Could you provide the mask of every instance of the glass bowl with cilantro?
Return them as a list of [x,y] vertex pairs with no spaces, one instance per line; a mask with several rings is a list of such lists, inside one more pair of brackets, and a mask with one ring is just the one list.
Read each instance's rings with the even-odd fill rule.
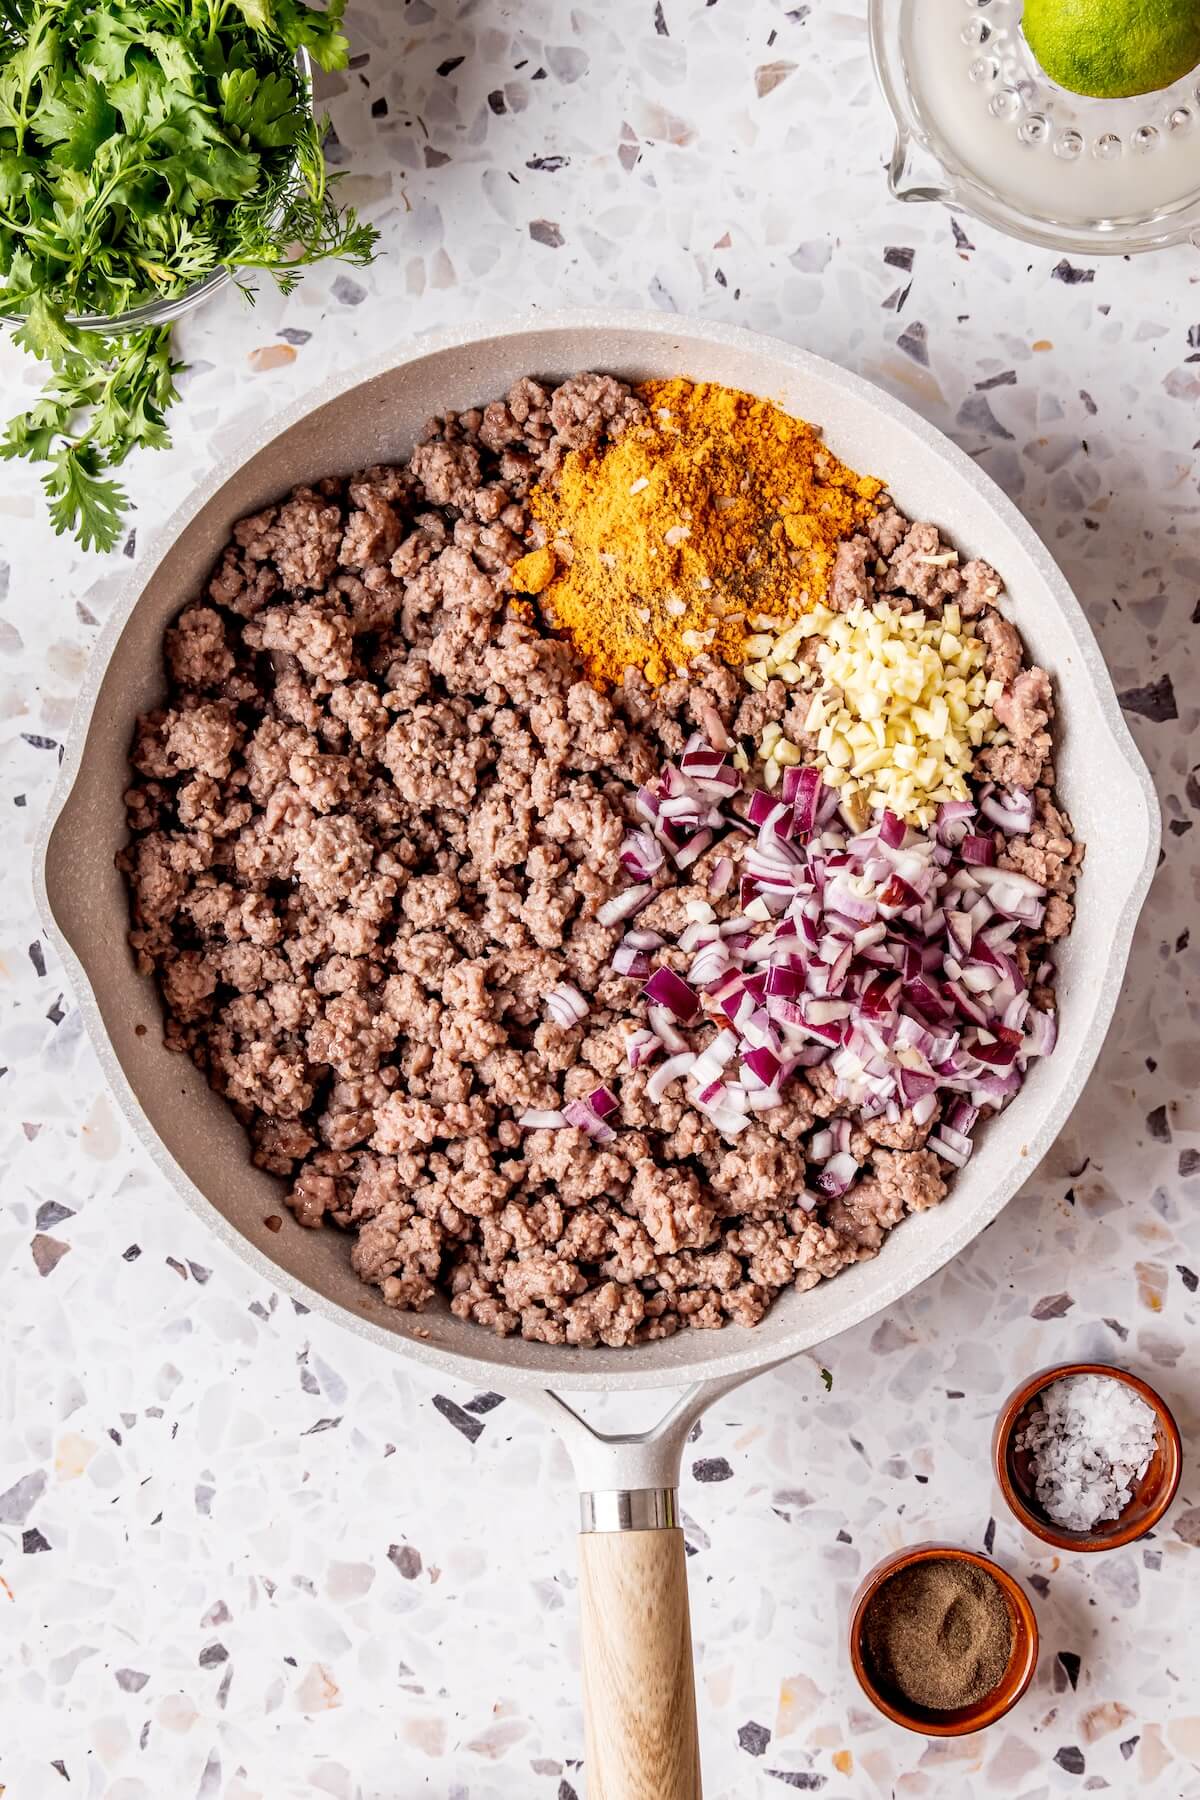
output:
[[311,108],[311,62],[329,71],[346,66],[348,45],[340,29],[345,0],[318,10],[298,0],[0,0],[0,309],[22,347],[49,365],[48,380],[33,407],[9,421],[0,454],[48,464],[43,480],[56,532],[73,531],[85,548],[112,549],[121,533],[128,499],[113,472],[136,447],[167,447],[166,411],[177,398],[170,322],[233,280],[252,301],[254,275],[263,271],[289,292],[305,266],[333,257],[364,265],[374,256],[377,232],[337,202],[322,150],[323,125]]

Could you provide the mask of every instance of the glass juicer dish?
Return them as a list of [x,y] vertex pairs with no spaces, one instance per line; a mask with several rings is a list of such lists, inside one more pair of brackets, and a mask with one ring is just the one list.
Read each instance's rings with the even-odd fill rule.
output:
[[1027,242],[1088,253],[1133,253],[1191,239],[1200,245],[1200,66],[1168,88],[1130,98],[1104,100],[1072,94],[1049,79],[1041,69],[1021,33],[1022,0],[870,0],[870,48],[881,88],[895,118],[897,133],[888,180],[894,196],[905,201],[940,200]]

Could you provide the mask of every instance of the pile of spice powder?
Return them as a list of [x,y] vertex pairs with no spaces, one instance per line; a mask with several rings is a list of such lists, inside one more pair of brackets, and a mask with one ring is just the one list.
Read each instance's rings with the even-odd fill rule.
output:
[[854,473],[825,447],[814,427],[753,396],[718,385],[677,379],[638,386],[648,416],[599,454],[575,450],[566,458],[556,485],[534,489],[530,505],[545,534],[546,548],[521,560],[512,571],[515,591],[538,596],[547,621],[569,636],[594,685],[619,683],[627,667],[637,667],[654,686],[682,672],[703,652],[739,667],[746,660],[748,636],[782,626],[819,602],[825,594],[838,544],[873,515],[883,483]]
[[980,1567],[958,1559],[923,1559],[889,1577],[871,1598],[863,1620],[862,1644],[870,1673],[881,1689],[897,1691],[909,1704],[937,1711],[954,1710],[978,1703],[997,1687],[1007,1668],[1014,1636],[1008,1603],[997,1581]]

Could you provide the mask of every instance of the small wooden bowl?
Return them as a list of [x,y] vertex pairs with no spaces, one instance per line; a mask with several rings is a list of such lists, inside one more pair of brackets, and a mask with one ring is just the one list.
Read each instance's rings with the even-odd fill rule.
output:
[[[998,1481],[1009,1509],[1030,1533],[1060,1550],[1094,1552],[1125,1546],[1154,1528],[1170,1506],[1179,1484],[1182,1462],[1181,1436],[1170,1409],[1156,1391],[1138,1377],[1118,1367],[1099,1363],[1075,1363],[1051,1367],[1034,1375],[1012,1392],[1000,1412],[993,1435],[993,1461]],[[1134,1488],[1132,1498],[1118,1519],[1099,1522],[1091,1531],[1067,1531],[1051,1520],[1036,1498],[1030,1455],[1013,1446],[1038,1395],[1057,1378],[1094,1373],[1119,1381],[1137,1393],[1155,1412],[1157,1445],[1146,1471]]]
[[[965,1735],[981,1730],[1006,1715],[1022,1696],[1032,1680],[1038,1657],[1038,1629],[1032,1606],[1017,1581],[989,1557],[949,1544],[929,1543],[898,1552],[878,1563],[861,1584],[853,1602],[849,1631],[850,1654],[855,1675],[871,1703],[890,1720],[908,1730],[928,1736],[945,1737]],[[863,1630],[867,1608],[879,1589],[895,1574],[921,1562],[934,1560],[959,1561],[973,1565],[996,1580],[1007,1602],[1013,1629],[1013,1642],[1008,1664],[996,1687],[976,1703],[957,1709],[934,1709],[919,1707],[894,1690],[876,1685],[863,1648]]]

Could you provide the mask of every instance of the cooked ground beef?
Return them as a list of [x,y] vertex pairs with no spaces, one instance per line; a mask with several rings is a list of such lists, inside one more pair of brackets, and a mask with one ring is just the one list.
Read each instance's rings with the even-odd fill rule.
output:
[[[609,696],[584,682],[570,650],[512,605],[506,572],[531,543],[527,494],[571,449],[615,437],[642,412],[637,396],[610,376],[582,375],[551,392],[528,378],[488,407],[431,421],[408,463],[323,481],[238,524],[204,593],[188,603],[165,638],[167,703],[138,722],[128,806],[131,840],[120,857],[132,894],[131,945],[164,994],[167,1046],[190,1055],[247,1126],[256,1164],[284,1178],[296,1222],[354,1232],[353,1266],[395,1308],[422,1309],[444,1295],[458,1317],[553,1344],[618,1345],[760,1319],[782,1288],[804,1288],[875,1252],[898,1219],[942,1200],[946,1179],[910,1115],[854,1134],[863,1177],[844,1199],[811,1208],[802,1134],[839,1108],[819,1067],[731,1144],[678,1096],[649,1101],[646,1070],[627,1070],[623,1036],[641,984],[610,971],[619,929],[599,924],[598,910],[624,882],[617,856],[636,792],[693,731],[755,735],[789,706],[783,682],[751,695],[730,669],[698,663],[691,678],[652,691],[636,673]],[[1045,772],[1051,702],[1042,671],[1022,671],[1019,640],[989,607],[1000,585],[987,565],[921,561],[944,550],[935,528],[910,523],[886,500],[867,534],[842,547],[833,578],[835,606],[879,590],[980,612],[1004,688],[1010,753]],[[1045,784],[1032,835],[1005,843],[1005,857],[1055,890],[1044,935],[1066,930],[1078,852]],[[521,1130],[516,1117],[584,1095],[602,1081],[617,1095],[616,1139],[601,1145],[576,1129]],[[569,1030],[545,1019],[545,995],[565,980],[589,1001],[588,1017]],[[640,922],[678,930],[687,889],[666,889]]]

